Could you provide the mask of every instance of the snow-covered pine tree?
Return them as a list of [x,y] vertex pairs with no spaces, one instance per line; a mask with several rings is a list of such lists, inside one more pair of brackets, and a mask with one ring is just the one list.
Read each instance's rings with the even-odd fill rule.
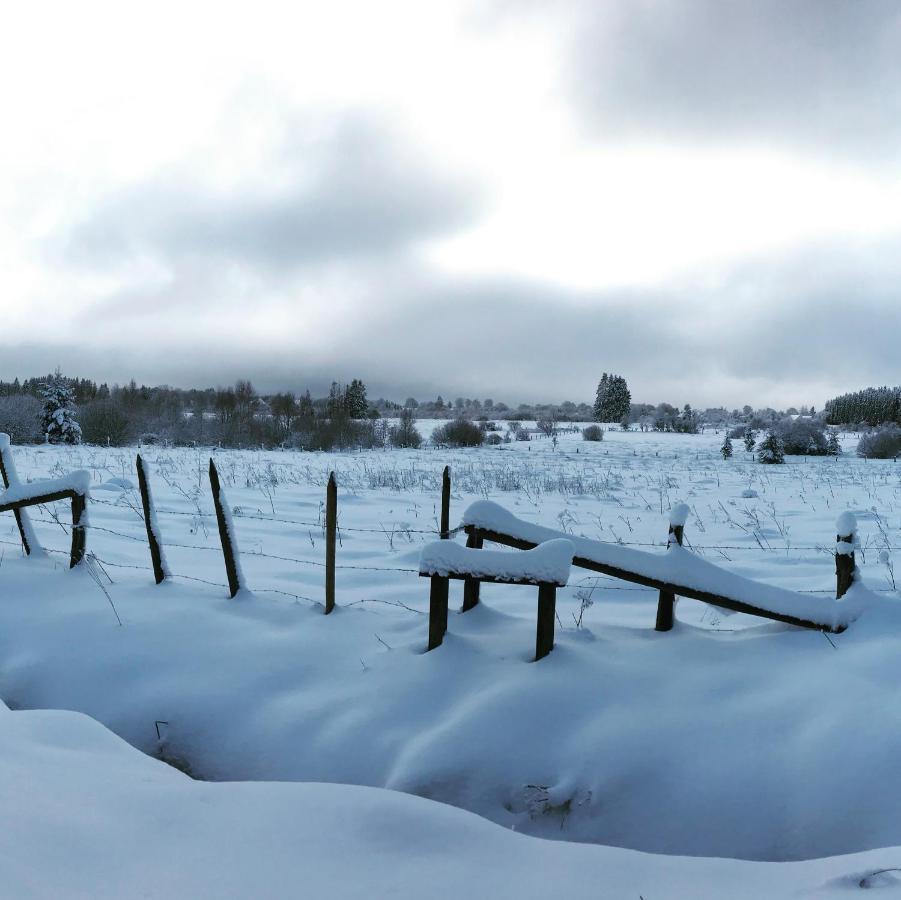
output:
[[842,448],[836,431],[830,429],[827,441],[827,451],[828,455],[836,456],[836,457],[842,454]]
[[753,452],[756,442],[756,433],[752,428],[747,428],[744,437],[744,444],[747,452]]
[[779,464],[784,463],[784,446],[781,438],[772,431],[768,431],[766,438],[762,442],[758,450],[758,458],[759,462],[767,464]]
[[733,454],[733,447],[732,442],[727,432],[720,450],[724,460],[730,459]]
[[365,418],[368,410],[368,405],[365,385],[360,379],[353,379],[351,383],[345,390],[344,399],[345,411],[350,418],[357,419]]
[[41,395],[43,402],[41,426],[48,442],[55,443],[77,444],[81,442],[82,432],[76,419],[74,393],[58,369],[41,387]]
[[602,377],[597,389],[594,407],[594,416],[597,421],[604,422],[619,422],[629,415],[631,403],[631,394],[628,388],[626,380],[621,376],[603,373]]

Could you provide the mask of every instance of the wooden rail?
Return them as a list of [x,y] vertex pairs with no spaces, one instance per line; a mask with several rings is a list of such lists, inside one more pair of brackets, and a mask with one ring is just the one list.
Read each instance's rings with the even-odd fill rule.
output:
[[[667,630],[672,627],[672,604],[676,596],[686,597],[735,612],[745,613],[801,627],[836,633],[844,631],[846,626],[812,619],[763,608],[741,600],[696,588],[689,585],[665,581],[575,554],[572,561],[574,566],[658,590],[660,594],[658,605],[658,630]],[[471,524],[465,524],[464,529],[468,537],[467,546],[479,547],[486,541],[527,551],[537,546],[539,542]],[[840,567],[841,589],[847,590],[854,564],[853,554],[846,554],[845,558],[836,563]],[[475,585],[474,598],[469,598],[473,605],[478,602],[478,586]],[[554,532],[554,536],[565,538],[573,537],[563,532]],[[550,538],[552,529],[542,529]],[[849,540],[845,536],[839,540]]]
[[15,512],[28,507],[69,499],[72,504],[72,520],[70,562],[70,568],[74,568],[84,559],[86,543],[83,519],[86,505],[85,495],[73,489],[61,489],[43,494],[35,495],[8,503],[0,503],[0,513],[11,511]]

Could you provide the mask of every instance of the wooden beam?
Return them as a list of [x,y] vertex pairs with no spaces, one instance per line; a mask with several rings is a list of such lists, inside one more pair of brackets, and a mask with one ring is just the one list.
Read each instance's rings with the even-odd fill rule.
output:
[[325,590],[325,614],[331,613],[335,606],[335,579],[337,524],[337,489],[335,473],[331,471],[327,486],[326,509],[326,549]]
[[147,479],[143,460],[139,453],[136,459],[136,465],[145,523],[155,580],[156,584],[160,584],[166,578],[162,563],[162,556],[158,539],[152,524],[154,520],[152,497]]
[[[845,626],[834,626],[768,610],[722,596],[681,585],[672,584],[574,555],[572,565],[659,590],[665,590],[692,599],[737,612],[741,612],[802,627],[836,633],[840,633],[845,630]],[[535,548],[537,543],[479,528],[478,533],[487,541],[526,550]],[[469,532],[475,526],[466,526],[465,530]]]

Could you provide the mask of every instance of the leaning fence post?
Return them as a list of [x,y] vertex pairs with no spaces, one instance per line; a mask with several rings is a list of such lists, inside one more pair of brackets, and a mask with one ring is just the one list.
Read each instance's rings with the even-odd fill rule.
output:
[[142,458],[139,453],[136,458],[136,465],[145,523],[154,574],[156,584],[160,584],[165,578],[165,571],[160,544],[156,529],[156,521],[152,498]]
[[[2,480],[4,489],[10,488],[10,481],[9,472],[14,470],[11,458],[7,461],[7,454],[9,450],[9,436],[3,433],[0,437],[0,477]],[[23,520],[23,516],[28,515],[21,510],[15,509],[14,514],[24,551],[26,555],[30,555],[32,551],[28,538],[26,525]]]
[[334,470],[329,475],[327,487],[326,506],[326,560],[325,583],[325,614],[331,613],[335,606],[335,576],[337,521],[337,487]]
[[449,466],[446,465],[443,469],[440,527],[440,539],[449,539],[449,535],[451,479]]
[[[480,581],[476,578],[467,576],[464,580],[463,600],[462,611],[464,612],[472,609],[479,603],[480,597]],[[483,545],[483,538],[480,532],[476,529],[472,527],[467,536],[466,547],[474,549],[482,549]]]
[[72,526],[70,560],[70,568],[73,568],[81,562],[84,557],[86,543],[85,524],[84,520],[86,504],[85,495],[76,491],[72,496]]
[[836,598],[841,599],[852,585],[855,566],[855,555],[854,550],[856,534],[856,520],[853,514],[848,511],[839,516],[837,523],[836,551],[835,556],[837,585],[836,590]]
[[230,594],[231,598],[235,597],[241,586],[241,579],[238,569],[238,553],[235,543],[235,538],[231,528],[231,518],[230,509],[226,512],[227,502],[222,495],[219,477],[212,457],[210,460],[209,475],[226,570]]
[[[661,590],[659,594],[655,630],[663,632],[671,630],[674,625],[674,609],[676,597],[671,591]],[[678,546],[682,546],[683,542],[684,527],[689,511],[688,505],[680,503],[673,507],[671,511],[667,543],[667,549],[675,542]]]

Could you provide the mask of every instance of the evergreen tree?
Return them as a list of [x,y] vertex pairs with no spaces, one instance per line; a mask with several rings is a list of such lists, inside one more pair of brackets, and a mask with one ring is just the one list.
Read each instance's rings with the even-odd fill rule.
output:
[[41,429],[50,443],[77,444],[81,442],[81,429],[76,419],[74,392],[58,370],[42,385],[41,392],[43,403],[41,418]]
[[727,432],[720,450],[724,460],[730,459],[733,455],[733,449],[732,442]]
[[631,394],[624,378],[614,374],[603,373],[601,380],[598,385],[594,407],[594,417],[597,421],[606,422],[618,422],[630,414]]
[[770,430],[758,449],[758,459],[761,463],[770,464],[779,464],[784,463],[784,446],[781,438]]
[[345,389],[344,400],[345,411],[350,418],[357,419],[362,419],[366,417],[368,409],[368,404],[365,385],[360,379],[353,379],[349,386]]
[[827,451],[828,455],[836,456],[836,457],[842,454],[842,448],[836,431],[830,429],[827,441]]
[[756,442],[756,432],[750,427],[746,429],[744,437],[744,444],[747,452],[753,452]]

